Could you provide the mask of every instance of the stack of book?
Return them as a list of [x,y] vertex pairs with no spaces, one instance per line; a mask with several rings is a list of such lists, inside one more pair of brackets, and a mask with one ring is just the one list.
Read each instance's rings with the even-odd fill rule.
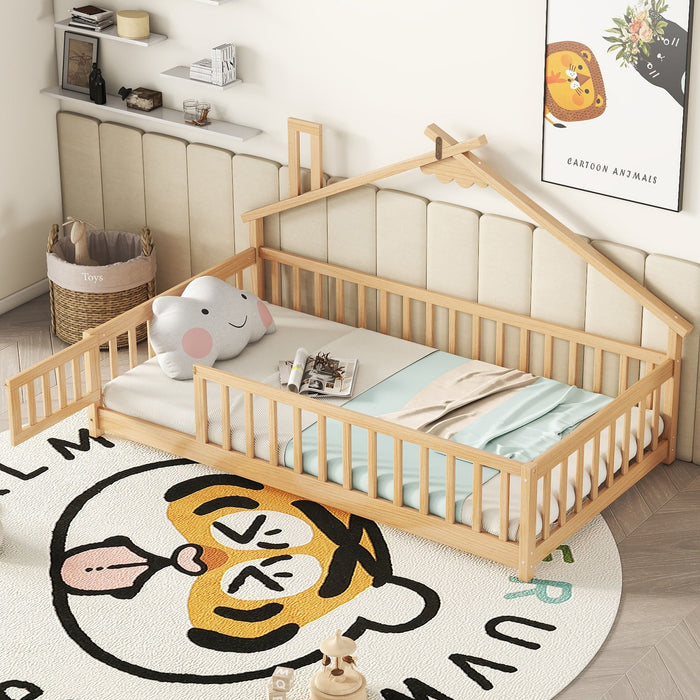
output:
[[211,83],[212,81],[212,63],[210,59],[202,59],[195,62],[190,65],[190,70],[189,75],[190,79]]
[[92,5],[87,5],[79,7],[72,8],[69,26],[84,29],[88,29],[97,32],[101,31],[114,24],[114,12]]
[[216,85],[221,86],[228,85],[236,80],[236,54],[235,45],[231,43],[226,43],[211,49],[211,61],[212,73],[211,82]]

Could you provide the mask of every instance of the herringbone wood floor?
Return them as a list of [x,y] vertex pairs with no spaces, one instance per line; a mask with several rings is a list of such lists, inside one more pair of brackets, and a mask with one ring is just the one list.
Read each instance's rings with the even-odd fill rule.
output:
[[[700,699],[700,467],[678,461],[669,466],[660,465],[603,513],[617,541],[623,568],[623,587],[621,604],[615,624],[603,647],[580,676],[558,696],[558,700],[645,700]],[[64,343],[50,334],[48,297],[44,296],[0,316],[0,378],[4,379],[64,347]],[[6,398],[3,392],[0,404],[0,431],[8,427]]]

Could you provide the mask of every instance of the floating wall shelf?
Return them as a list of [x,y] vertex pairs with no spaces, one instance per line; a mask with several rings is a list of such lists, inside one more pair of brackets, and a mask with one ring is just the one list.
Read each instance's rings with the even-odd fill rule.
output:
[[177,66],[161,73],[160,76],[185,80],[192,83],[206,86],[221,91],[226,90],[242,83],[242,80],[238,79],[224,86],[219,86],[209,82],[193,79],[189,77],[189,66]]
[[130,39],[118,36],[116,24],[98,32],[92,30],[69,26],[70,19],[55,22],[55,27],[61,30],[68,31],[75,33],[118,41],[135,45],[146,47],[159,43],[167,39],[167,36],[155,33],[151,33],[147,39]]
[[210,125],[203,127],[189,125],[184,122],[183,112],[162,107],[148,112],[128,108],[119,96],[107,95],[107,102],[103,105],[97,105],[89,99],[87,94],[66,90],[59,87],[54,87],[41,90],[41,93],[66,101],[80,102],[91,105],[100,110],[125,114],[132,117],[146,121],[165,123],[181,127],[188,130],[193,134],[200,131],[225,135],[236,140],[243,141],[262,133],[261,130],[224,121],[212,119]]

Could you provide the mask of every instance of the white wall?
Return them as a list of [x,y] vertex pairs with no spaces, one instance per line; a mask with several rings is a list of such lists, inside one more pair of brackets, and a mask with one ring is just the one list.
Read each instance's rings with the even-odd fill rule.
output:
[[[286,162],[286,116],[294,116],[324,123],[325,171],[334,175],[354,175],[431,149],[432,144],[421,132],[433,120],[459,139],[485,133],[491,142],[479,154],[577,232],[700,263],[700,135],[696,127],[699,97],[700,51],[694,52],[690,97],[683,212],[675,213],[539,182],[542,117],[542,68],[545,26],[545,1],[502,0],[488,3],[425,0],[232,0],[218,7],[187,0],[142,0],[134,5],[151,13],[151,30],[169,35],[168,41],[146,49],[102,39],[100,63],[111,94],[123,85],[162,89],[166,106],[177,108],[184,97],[193,96],[212,101],[215,117],[261,128],[264,134],[241,144],[190,128],[157,128],[162,132]],[[203,85],[160,77],[160,71],[207,56],[211,46],[229,40],[237,44],[240,76],[245,83],[223,93]],[[417,172],[389,180],[383,184],[505,215],[522,216],[489,190],[462,190],[453,183],[445,186]],[[25,142],[36,139],[35,162],[48,163],[45,186],[51,190],[50,204],[42,203],[43,209],[55,209],[56,172],[53,134],[43,132],[40,139],[31,125],[18,130]],[[2,177],[22,194],[15,218],[22,221],[22,228],[34,232],[36,177],[21,186],[5,172]],[[31,14],[37,31],[30,34],[36,44],[50,45],[48,20],[37,11],[38,1],[22,13]],[[43,71],[23,94],[43,105],[31,118],[45,120],[51,133],[54,127],[43,98],[36,98],[36,90],[46,82]],[[56,18],[67,18],[72,0],[53,0]],[[89,105],[79,107],[66,107],[108,120],[110,116]],[[57,32],[56,53],[60,67],[63,37]],[[128,116],[122,121],[144,128],[143,123]],[[25,281],[41,276],[38,267]],[[26,50],[19,36],[11,40]],[[12,235],[14,245],[25,238]]]
[[56,140],[55,113],[58,107],[52,100],[39,94],[39,90],[55,82],[53,11],[51,0],[27,0],[11,3],[2,9],[5,29],[0,46],[0,63],[3,67],[2,88],[2,108],[0,112],[0,285],[0,311],[29,299],[47,288],[40,283],[46,276],[45,251],[49,227],[61,217],[60,188]]

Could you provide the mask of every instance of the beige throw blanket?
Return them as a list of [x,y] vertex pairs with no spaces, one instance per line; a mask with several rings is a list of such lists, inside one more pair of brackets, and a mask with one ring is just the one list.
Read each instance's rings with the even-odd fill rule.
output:
[[399,411],[381,416],[385,419],[442,437],[448,438],[511,397],[518,390],[535,382],[537,377],[519,370],[504,368],[473,359],[445,373],[422,389]]

